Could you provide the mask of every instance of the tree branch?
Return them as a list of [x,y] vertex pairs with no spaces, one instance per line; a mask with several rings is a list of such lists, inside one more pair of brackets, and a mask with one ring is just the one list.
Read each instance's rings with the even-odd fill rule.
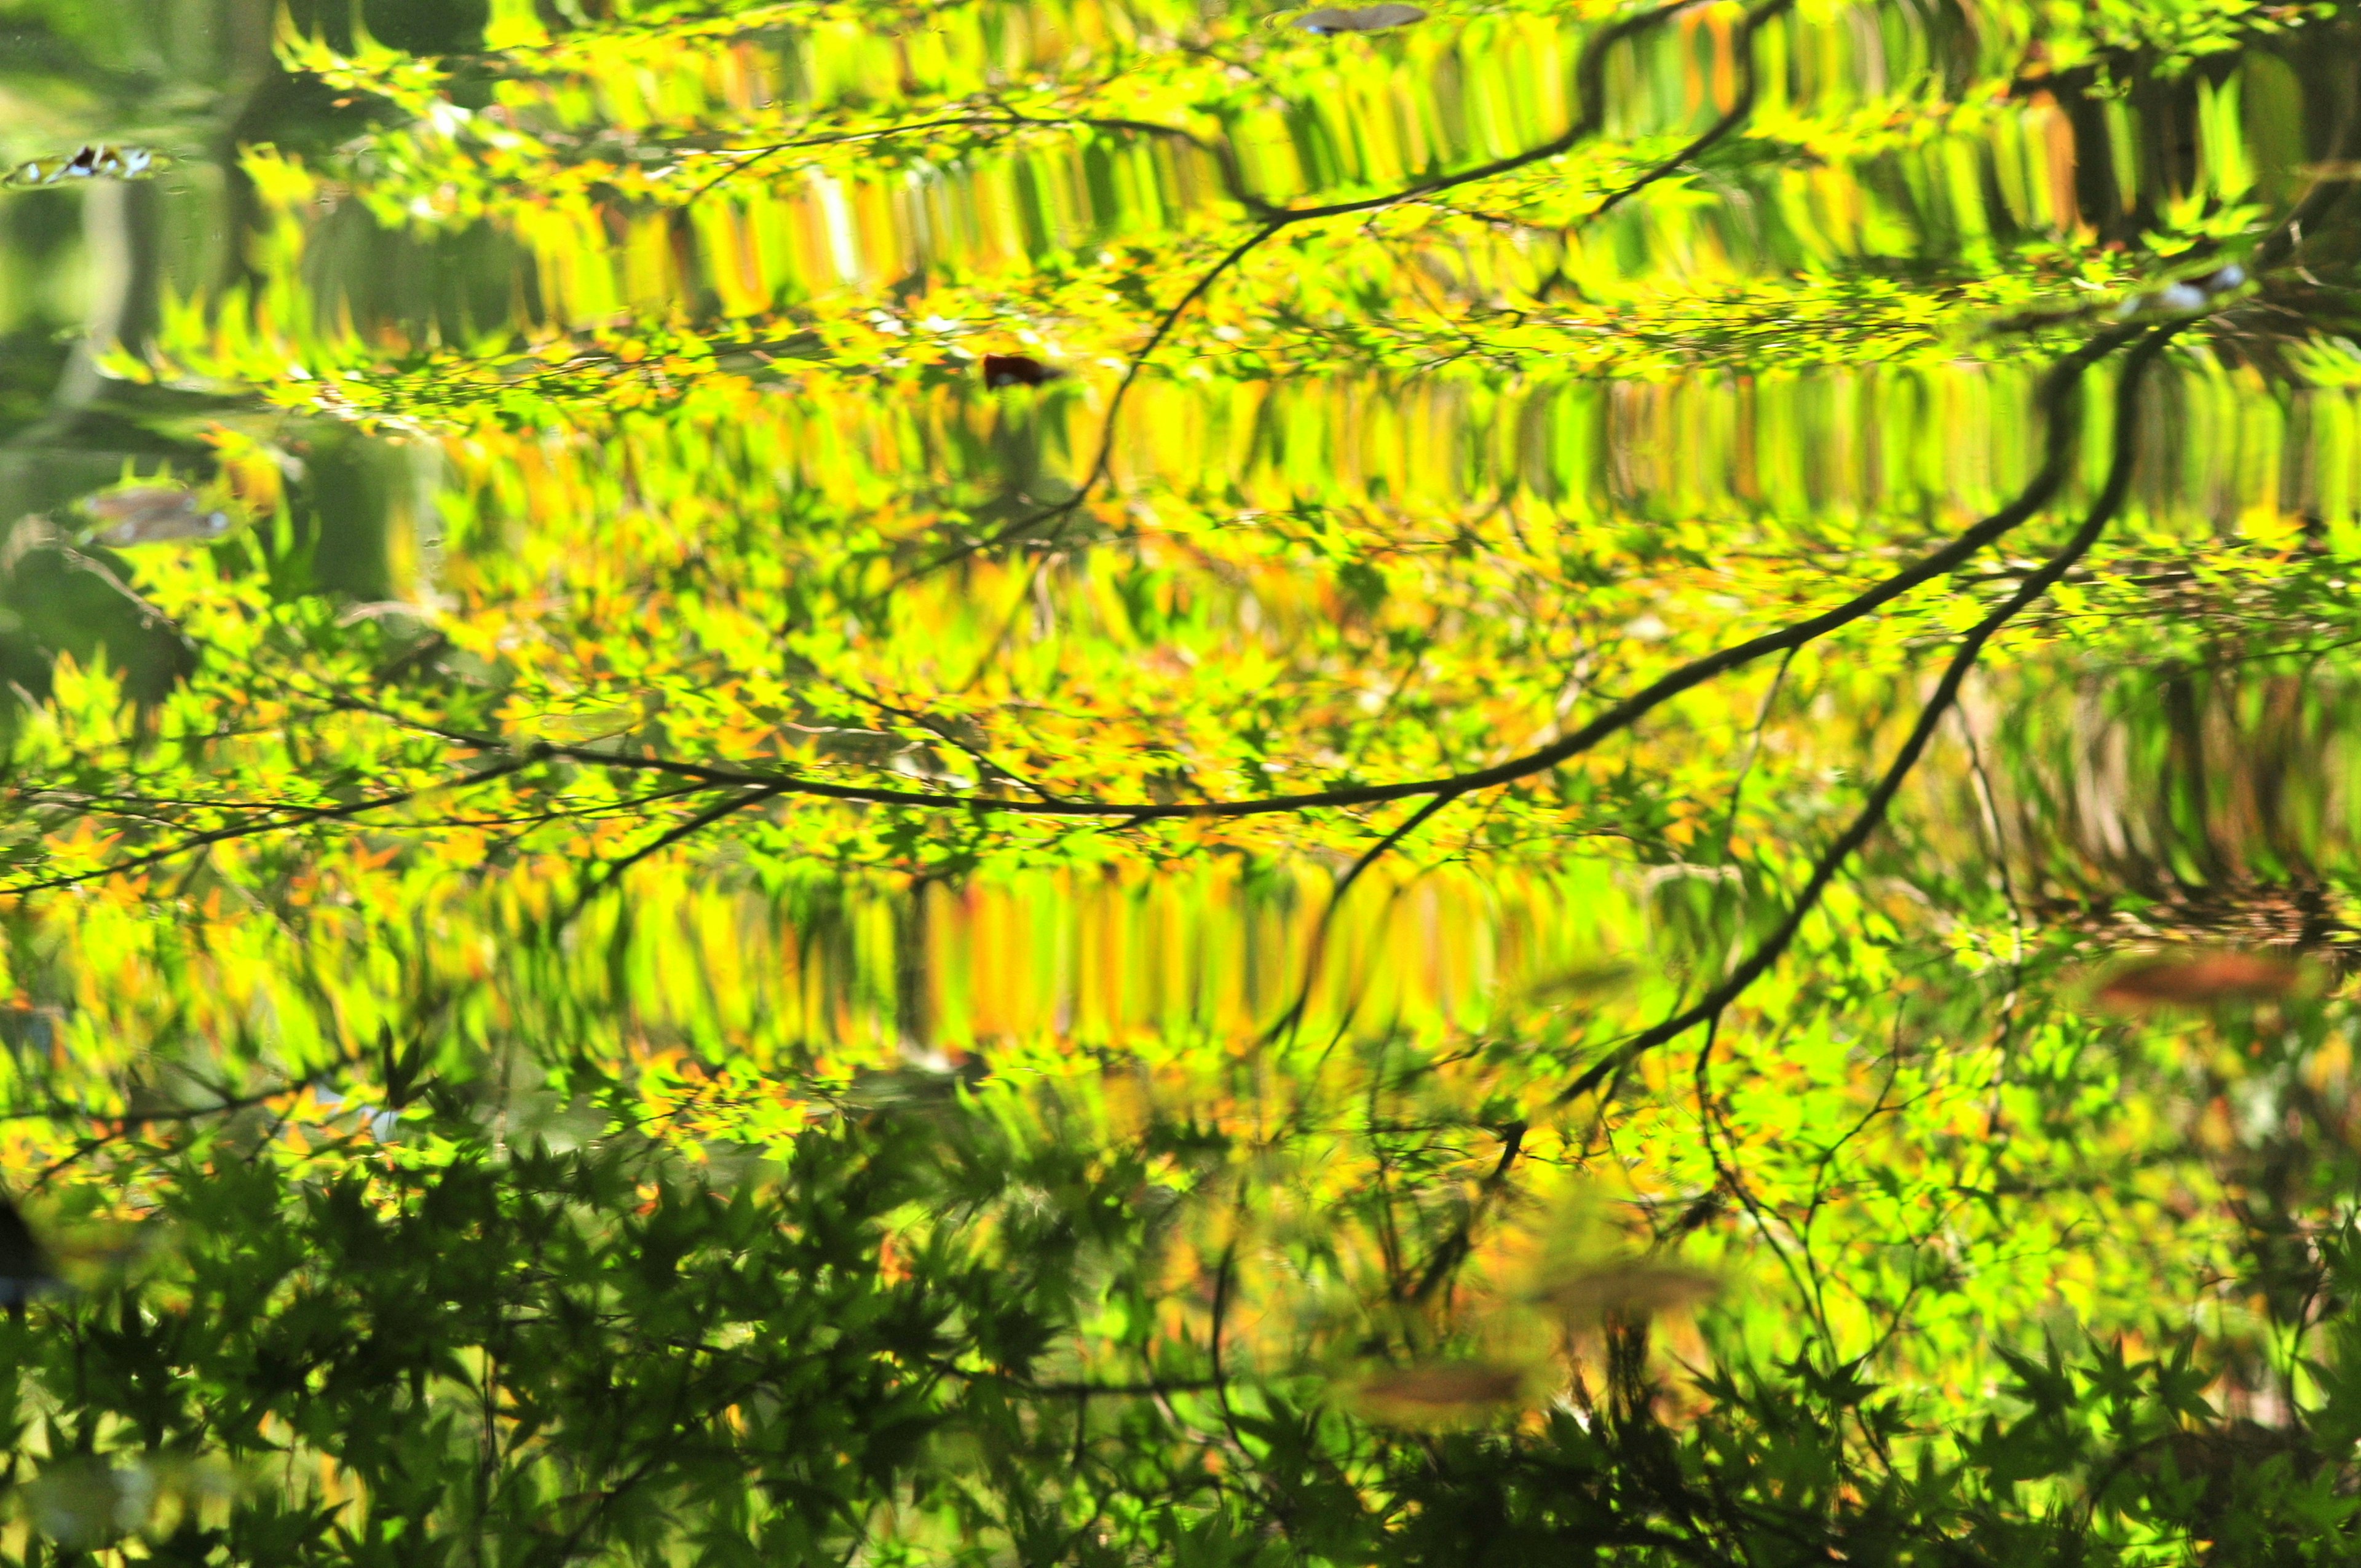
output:
[[2150,329],[2126,362],[2117,390],[2113,458],[2105,484],[2081,527],[2063,547],[2026,578],[2016,591],[1968,632],[1896,756],[1853,821],[1822,856],[1782,923],[1718,986],[1697,1003],[1642,1032],[1581,1074],[1554,1102],[1563,1104],[1588,1092],[1642,1053],[1714,1019],[1778,960],[1844,864],[1882,825],[1893,800],[1917,762],[1989,639],[2049,590],[2098,541],[2126,495],[2137,453],[2137,395],[2147,369],[2182,324],[2176,322]]

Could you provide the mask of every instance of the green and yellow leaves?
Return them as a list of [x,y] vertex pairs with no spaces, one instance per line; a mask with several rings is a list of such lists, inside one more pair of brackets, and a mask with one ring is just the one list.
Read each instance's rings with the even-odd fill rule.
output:
[[[2059,889],[2142,871],[2167,810],[2131,803],[2185,733],[2096,783],[2041,779],[2033,749],[2072,683],[2036,666],[2145,665],[2250,630],[2257,659],[2334,654],[2355,527],[2351,410],[2281,397],[2275,367],[2350,359],[2323,243],[2302,271],[2265,259],[2293,170],[2323,150],[2279,132],[2245,147],[2264,85],[2294,93],[2300,119],[2335,93],[2268,56],[2216,62],[2118,100],[2096,66],[2168,60],[2300,17],[2234,6],[1922,13],[1830,4],[1330,14],[1052,4],[628,8],[620,20],[501,1],[472,58],[288,33],[289,67],[383,105],[367,137],[246,148],[247,277],[163,300],[148,339],[102,363],[208,420],[202,481],[144,469],[84,503],[85,542],[192,652],[141,687],[119,642],[48,647],[41,696],[12,735],[1,1069],[38,1114],[7,1147],[185,1224],[185,1253],[138,1288],[55,1309],[80,1339],[0,1338],[42,1388],[98,1365],[132,1389],[49,1452],[57,1506],[133,1529],[131,1483],[160,1443],[291,1460],[269,1501],[188,1509],[204,1546],[255,1560],[1236,1557],[1284,1538],[1327,1562],[1446,1561],[1511,1517],[1534,1555],[1875,1556],[1880,1541],[2021,1545],[2070,1517],[2076,1550],[2144,1549],[2211,1508],[2150,1439],[2210,1419],[2186,1356],[2157,1371],[2008,1357],[2026,1326],[2142,1332],[2162,1300],[2205,1327],[2262,1409],[2268,1332],[2301,1333],[2316,1202],[2333,1154],[2270,1142],[2341,1102],[2329,1009],[2274,1009],[2292,982],[2275,965],[2192,955],[2113,981],[2202,1046],[2083,1016],[2064,932],[2116,932]],[[2116,324],[2184,330],[2131,505],[1970,686],[1960,727],[1857,856],[1821,876],[1785,962],[1671,1042],[1627,1047],[1714,992],[1763,942],[1919,718],[1929,671],[2049,559],[2104,477],[2121,428],[2102,413]],[[1724,649],[1830,612],[1990,517],[1989,547],[1819,638]],[[2334,1373],[2269,1388],[2281,1412],[2342,1399]],[[2092,345],[2087,400],[2043,380],[2057,355]],[[1544,749],[1657,689],[1586,751]],[[1596,1192],[1593,1234],[1562,1236],[1569,1190]]]

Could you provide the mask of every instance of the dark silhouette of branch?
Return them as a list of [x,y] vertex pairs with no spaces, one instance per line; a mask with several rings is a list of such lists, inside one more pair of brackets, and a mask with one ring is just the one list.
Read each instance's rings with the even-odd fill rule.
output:
[[[1556,741],[1490,766],[1444,777],[1360,785],[1229,801],[1187,802],[1108,802],[1027,799],[840,784],[796,774],[543,741],[445,786],[423,786],[333,808],[294,808],[288,817],[221,828],[87,872],[0,888],[0,896],[19,895],[86,883],[145,868],[207,846],[318,821],[347,818],[414,798],[430,787],[465,788],[553,758],[609,769],[657,773],[743,794],[671,830],[631,859],[632,864],[762,799],[789,795],[886,806],[1138,822],[1281,814],[1430,797],[1442,801],[1538,775],[1628,729],[1667,700],[1766,655],[1790,652],[1869,616],[1905,594],[1953,570],[2022,524],[2049,501],[2062,482],[2080,418],[2072,395],[2088,368],[2144,329],[2125,325],[2101,334],[2062,358],[2052,370],[2039,400],[2048,426],[2043,464],[2014,501],[1916,562],[1826,611],[1735,644],[1670,671]],[[428,723],[350,694],[332,694],[328,701],[340,709],[368,712],[448,741],[489,752],[506,750],[503,740]]]
[[1182,802],[1046,801],[836,784],[802,775],[553,744],[547,753],[592,765],[664,773],[725,786],[771,789],[780,794],[935,809],[955,808],[1051,817],[1119,818],[1134,821],[1257,816],[1466,793],[1510,784],[1541,773],[1628,729],[1663,703],[1757,659],[1798,649],[1867,617],[1906,593],[1947,574],[2018,527],[2048,504],[2062,483],[2080,421],[2072,395],[2088,368],[2145,329],[2126,325],[2101,334],[2064,357],[2053,370],[2039,400],[2048,425],[2042,466],[2013,502],[1927,555],[1828,610],[1735,644],[1673,670],[1554,742],[1488,767],[1446,776],[1226,801]]
[[741,791],[695,814],[668,829],[637,850],[595,868],[555,927],[561,931],[573,923],[598,895],[617,884],[631,869],[726,817],[762,803],[782,792],[773,789],[757,788]]
[[[1277,209],[1271,215],[1273,222],[1290,224],[1372,211],[1510,172],[1561,155],[1604,130],[1605,59],[1608,49],[1703,0],[1675,0],[1630,15],[1606,26],[1587,43],[1575,69],[1578,106],[1576,121],[1555,137],[1529,148],[1468,169],[1428,179],[1379,196],[1316,205]],[[1742,23],[1742,36],[1750,38],[1753,27],[1789,8],[1795,0],[1767,0]],[[1606,203],[1610,207],[1660,179],[1678,164],[1676,159],[1620,189]],[[1751,109],[1751,73],[1745,104]]]
[[2039,512],[2062,485],[2080,422],[2074,393],[2088,368],[2147,329],[2126,324],[2103,333],[2066,356],[2052,369],[2038,400],[2047,426],[2042,466],[2012,502],[1938,548],[1831,609],[1727,647],[1672,670],[1556,740],[1495,764],[1451,775],[1224,801],[1129,802],[1022,798],[842,784],[801,774],[540,741],[515,754],[504,740],[423,721],[346,692],[326,695],[331,707],[372,714],[455,744],[503,754],[499,761],[445,786],[423,786],[336,807],[296,809],[287,817],[217,829],[86,872],[0,888],[0,896],[20,895],[85,883],[143,868],[207,846],[313,822],[348,818],[413,798],[430,787],[463,788],[555,759],[606,769],[655,773],[741,794],[681,825],[630,858],[631,865],[763,798],[795,796],[906,807],[1136,822],[1265,816],[1458,795],[1512,784],[1548,771],[1631,728],[1664,702],[1766,655],[1788,653],[1866,618],[1904,595],[1956,569]]
[[[1615,190],[1563,232],[1567,238],[1603,217],[1638,193],[1672,174],[1724,139],[1751,116],[1758,92],[1758,70],[1754,51],[1754,35],[1761,27],[1790,8],[1794,0],[1772,0],[1746,13],[1737,30],[1734,44],[1740,63],[1740,86],[1730,108],[1708,128],[1669,157]],[[1537,300],[1544,300],[1565,280],[1563,258],[1533,292]]]
[[1911,732],[1852,822],[1821,857],[1782,922],[1713,991],[1696,1003],[1632,1037],[1584,1072],[1555,1099],[1558,1104],[1581,1097],[1645,1052],[1714,1019],[1775,964],[1849,859],[1874,834],[1991,638],[2048,591],[2100,539],[2127,494],[2138,446],[2137,398],[2147,369],[2184,323],[2152,327],[2126,361],[2116,396],[2114,451],[2105,485],[2069,543],[2025,579],[2019,587],[1966,633],[1931,697],[1923,705]]
[[110,1111],[84,1105],[59,1104],[0,1113],[0,1122],[26,1120],[82,1121],[116,1124],[115,1136],[134,1127],[163,1123],[196,1121],[214,1115],[228,1114],[298,1092],[341,1068],[358,1066],[365,1058],[362,1055],[348,1053],[326,1063],[306,1079],[241,1095],[226,1096],[205,1105],[161,1108],[144,1111]]
[[[1051,521],[1062,526],[1107,478],[1122,411],[1147,365],[1187,313],[1222,279],[1265,242],[1294,225],[1375,211],[1510,172],[1563,154],[1604,128],[1604,57],[1610,47],[1702,0],[1674,0],[1611,22],[1587,40],[1576,70],[1579,104],[1576,120],[1556,137],[1524,150],[1457,171],[1417,181],[1379,195],[1337,203],[1274,208],[1243,192],[1233,192],[1260,219],[1261,226],[1225,253],[1159,315],[1145,344],[1132,357],[1109,402],[1096,455],[1081,485],[1065,499],[935,556],[893,577],[883,594],[982,552],[1007,543]],[[1671,172],[1677,164],[1666,164],[1616,192],[1598,211],[1603,212]],[[1748,39],[1755,24],[1788,8],[1794,0],[1768,0],[1746,23]],[[1751,54],[1745,105],[1752,109]]]
[[1523,1122],[1514,1122],[1500,1130],[1502,1146],[1496,1166],[1449,1234],[1435,1248],[1428,1261],[1405,1289],[1398,1280],[1393,1293],[1398,1299],[1420,1305],[1429,1301],[1471,1252],[1475,1228],[1488,1207],[1506,1183],[1521,1149],[1528,1128]]
[[234,826],[193,834],[177,842],[95,870],[0,887],[0,897],[13,897],[81,885],[147,868],[208,847],[287,828],[349,819],[443,790],[462,789],[515,773],[528,764],[529,758],[509,757],[456,780],[402,790],[332,807],[283,806],[283,815],[276,820],[243,822]]
[[1266,1044],[1290,1036],[1300,1025],[1320,970],[1329,932],[1345,898],[1357,881],[1385,855],[1458,797],[1459,791],[1439,793],[1358,857],[1333,889],[1309,940],[1303,977],[1292,1004],[1265,1036]]

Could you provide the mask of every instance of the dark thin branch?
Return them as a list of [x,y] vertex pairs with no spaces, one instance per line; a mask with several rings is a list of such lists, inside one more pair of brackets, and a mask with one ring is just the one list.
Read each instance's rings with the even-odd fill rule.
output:
[[0,888],[0,897],[12,897],[73,887],[141,870],[199,850],[284,828],[351,819],[372,811],[400,805],[435,791],[463,789],[514,773],[525,766],[530,759],[511,757],[450,782],[419,786],[334,807],[287,807],[281,819],[247,822],[192,835],[173,844],[91,871]]
[[1716,1175],[1718,1191],[1725,1190],[1736,1199],[1779,1262],[1800,1300],[1804,1302],[1831,1361],[1837,1359],[1836,1341],[1825,1321],[1818,1317],[1818,1299],[1772,1225],[1772,1216],[1756,1197],[1737,1165],[1740,1140],[1730,1136],[1729,1157],[1724,1158],[1715,1134],[1716,1122],[1726,1122],[1714,1101],[1710,1081],[1710,1059],[1718,1039],[1719,1015],[1708,1021],[1694,1066],[1694,1082],[1703,1144]]
[[1397,1296],[1415,1305],[1428,1301],[1469,1255],[1475,1230],[1488,1206],[1506,1183],[1523,1146],[1528,1128],[1523,1122],[1514,1122],[1501,1131],[1503,1144],[1495,1168],[1444,1241],[1439,1245],[1407,1291]]
[[[1434,177],[1379,196],[1306,207],[1280,208],[1271,215],[1274,224],[1289,224],[1369,212],[1510,172],[1561,155],[1604,129],[1606,51],[1613,46],[1701,1],[1674,0],[1670,3],[1628,16],[1604,27],[1587,43],[1576,69],[1578,106],[1576,119],[1558,136],[1525,150],[1452,173]],[[1789,7],[1794,0],[1772,0],[1749,16],[1747,29]],[[1661,176],[1652,174],[1618,192],[1611,201],[1621,201]]]
[[[2064,357],[2053,370],[2040,400],[2049,426],[2043,465],[2014,502],[1924,557],[1828,610],[1721,650],[1668,673],[1554,742],[1493,765],[1454,775],[1238,800],[1172,803],[1030,800],[836,784],[799,775],[543,742],[445,787],[464,787],[553,757],[617,770],[653,772],[743,793],[672,830],[584,894],[587,899],[629,865],[761,799],[788,795],[884,806],[1130,821],[1248,817],[1433,797],[1430,811],[1457,795],[1512,783],[1543,773],[1622,732],[1671,698],[1765,655],[1793,652],[1878,610],[1899,597],[1953,570],[2042,510],[2061,485],[2080,411],[2071,396],[2086,369],[2141,331],[2125,325],[2102,334]],[[1587,91],[1581,119],[1558,139],[1514,158],[1395,193],[1399,201],[1552,155],[1597,126],[1604,49],[1619,38],[1685,7],[1675,5],[1630,17],[1603,30],[1587,48],[1579,74]],[[414,790],[280,820],[216,830],[93,872],[0,889],[0,895],[36,893],[123,874],[216,843],[305,823],[351,817],[414,797]],[[1233,251],[1166,315],[1148,346],[1151,353],[1186,308],[1225,270],[1279,226],[1345,209],[1290,209]],[[336,707],[374,713],[452,742],[488,751],[506,749],[501,740],[420,721],[347,694],[334,698]],[[1113,411],[1091,483],[1104,476],[1112,448]],[[1773,0],[1752,14],[1750,27],[1783,9],[1786,0]],[[1134,385],[1147,356],[1144,352],[1127,373],[1118,395]],[[1073,499],[1020,527],[1077,506],[1087,488]]]
[[2117,389],[2114,452],[2107,480],[2083,522],[2066,545],[2026,578],[2017,590],[1968,632],[1894,761],[1854,820],[1821,857],[1781,924],[1718,986],[1700,1002],[1642,1032],[1582,1073],[1554,1102],[1562,1104],[1587,1093],[1642,1054],[1715,1018],[1777,962],[1846,862],[1880,828],[1890,806],[1991,638],[2045,594],[2099,541],[2127,493],[2137,452],[2137,396],[2147,370],[2183,323],[2152,328],[2128,358]]
[[[1433,797],[1433,807],[1465,794],[1510,784],[1547,771],[1632,727],[1663,703],[1763,656],[1792,652],[1857,621],[1960,565],[2025,522],[2048,502],[2062,483],[2080,419],[2073,395],[2088,367],[2144,330],[2127,325],[2104,333],[2067,356],[2052,369],[2040,400],[2048,426],[2042,466],[2015,500],[1938,549],[1827,611],[1730,646],[1669,672],[1554,742],[1486,768],[1449,776],[1228,801],[1170,803],[1030,800],[837,784],[799,775],[542,742],[449,785],[462,788],[554,757],[609,769],[657,773],[745,793],[671,831],[627,865],[765,797],[790,795],[897,806],[1132,821],[1240,817]],[[118,875],[214,843],[316,820],[349,817],[412,798],[421,789],[308,814],[298,820],[247,824],[206,834],[94,872],[3,890],[0,894],[39,892]],[[483,751],[504,750],[502,740],[425,723],[362,698],[334,694],[335,707],[371,713],[438,738]]]
[[1863,619],[1904,595],[1953,570],[2019,526],[2048,504],[2063,482],[2080,414],[2071,396],[2086,369],[2143,330],[2125,326],[2105,333],[2065,356],[2053,371],[2040,400],[2050,425],[2042,466],[2015,501],[1919,560],[1828,610],[1719,651],[1670,672],[1554,742],[1488,767],[1450,776],[1228,801],[1195,802],[1049,802],[831,784],[797,775],[552,745],[547,753],[594,765],[661,772],[715,784],[872,804],[1008,812],[1033,816],[1118,817],[1135,821],[1254,816],[1366,805],[1491,788],[1543,773],[1631,727],[1664,702],[1763,657],[1794,651]]
[[[1272,208],[1234,188],[1233,194],[1257,214],[1261,227],[1225,253],[1160,314],[1143,347],[1134,355],[1110,401],[1096,455],[1081,486],[1066,499],[936,556],[895,576],[884,591],[1027,534],[1047,522],[1064,524],[1107,477],[1121,413],[1146,366],[1191,309],[1218,282],[1263,243],[1294,225],[1374,211],[1428,197],[1438,192],[1502,175],[1561,155],[1604,128],[1604,59],[1609,47],[1701,1],[1675,0],[1609,24],[1587,42],[1576,69],[1579,105],[1576,120],[1560,135],[1521,152],[1367,198],[1310,206]],[[1609,207],[1671,171],[1671,164],[1618,191],[1608,202]],[[1769,0],[1758,13],[1749,15],[1749,38],[1756,16],[1765,19],[1786,8],[1794,0]],[[1745,103],[1752,107],[1752,74]]]
[[[490,828],[573,820],[622,813],[690,795],[709,793],[708,785],[686,784],[609,799],[570,805],[555,805],[544,810],[497,817],[456,817],[413,819],[388,826],[385,831],[412,831],[434,828]],[[81,815],[126,818],[176,828],[188,826],[183,820],[133,810],[143,797],[126,795],[88,795],[59,790],[29,790],[27,795],[41,797],[44,804],[82,807]],[[210,801],[195,798],[170,798],[145,802],[156,807],[187,811],[245,811],[274,813],[308,809],[283,802]]]
[[1444,792],[1434,796],[1358,857],[1333,889],[1308,944],[1303,978],[1292,1004],[1265,1036],[1266,1044],[1290,1035],[1301,1023],[1321,969],[1329,933],[1345,898],[1356,882],[1383,857],[1455,799],[1459,792]]
[[[1514,783],[1546,772],[1621,733],[1672,698],[1766,655],[1788,653],[1867,617],[1904,595],[1956,569],[2039,511],[2061,487],[2081,420],[2073,394],[2089,367],[2145,330],[2128,325],[2102,334],[2062,358],[2049,375],[2039,400],[2048,424],[2043,464],[2014,501],[1928,554],[1826,611],[1735,644],[1672,670],[1557,740],[1499,763],[1455,775],[1227,801],[1187,802],[1104,802],[1027,799],[837,784],[791,773],[767,772],[543,741],[443,787],[466,787],[555,757],[605,769],[659,773],[745,794],[673,830],[643,852],[653,853],[759,799],[789,795],[887,806],[1071,818],[1115,818],[1131,822],[1253,817],[1433,797],[1437,806],[1459,795]],[[0,890],[0,896],[36,893],[123,874],[216,843],[313,821],[348,817],[415,797],[421,789],[307,813],[296,820],[252,823],[202,835],[90,872]],[[507,751],[503,740],[418,720],[364,698],[331,693],[335,708],[368,712],[445,740],[486,751]]]
[[1230,1398],[1229,1383],[1224,1365],[1224,1344],[1227,1312],[1235,1263],[1235,1242],[1225,1247],[1217,1269],[1209,1331],[1209,1347],[1213,1387],[1223,1422],[1231,1442],[1242,1457],[1251,1459],[1251,1452],[1246,1446]]
[[329,1063],[310,1078],[243,1095],[227,1097],[207,1105],[135,1111],[110,1111],[89,1106],[60,1104],[0,1113],[0,1122],[27,1120],[78,1121],[117,1124],[116,1136],[133,1127],[165,1123],[198,1121],[214,1115],[229,1114],[299,1092],[335,1069],[359,1065],[363,1058],[349,1055]]
[[1108,477],[1122,410],[1149,361],[1188,312],[1223,278],[1256,248],[1295,219],[1272,219],[1224,254],[1213,266],[1200,275],[1181,296],[1160,314],[1146,343],[1132,357],[1108,404],[1097,453],[1082,484],[1064,500],[941,554],[895,576],[882,591],[887,595],[908,583],[979,553],[1010,542],[1049,521],[1069,519]]
[[559,931],[571,925],[598,895],[614,886],[631,869],[730,816],[765,801],[781,792],[758,788],[741,791],[680,822],[635,850],[597,868],[555,925]]
[[[1766,4],[1746,13],[1733,43],[1740,60],[1741,84],[1731,105],[1713,125],[1675,153],[1615,190],[1566,229],[1567,237],[1605,216],[1635,195],[1675,172],[1729,136],[1751,116],[1758,92],[1758,70],[1753,47],[1755,32],[1764,24],[1789,9],[1794,0],[1767,0]],[[1565,280],[1563,258],[1534,291],[1536,299],[1544,299]]]

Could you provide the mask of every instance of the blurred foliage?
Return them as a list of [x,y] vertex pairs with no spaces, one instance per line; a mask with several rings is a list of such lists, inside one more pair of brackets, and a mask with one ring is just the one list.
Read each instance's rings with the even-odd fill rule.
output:
[[2361,1506],[2361,1125],[2355,1122],[2355,558],[2361,555],[2361,354],[2354,345],[2361,20],[2348,6],[2190,0],[1461,5],[1378,33],[1308,31],[1294,13],[1137,0],[724,5],[651,0],[84,6],[12,0],[0,150],[46,168],[84,144],[154,148],[154,176],[0,192],[0,672],[11,684],[0,865],[0,1157],[33,1243],[0,1226],[8,1562],[2344,1563]]

